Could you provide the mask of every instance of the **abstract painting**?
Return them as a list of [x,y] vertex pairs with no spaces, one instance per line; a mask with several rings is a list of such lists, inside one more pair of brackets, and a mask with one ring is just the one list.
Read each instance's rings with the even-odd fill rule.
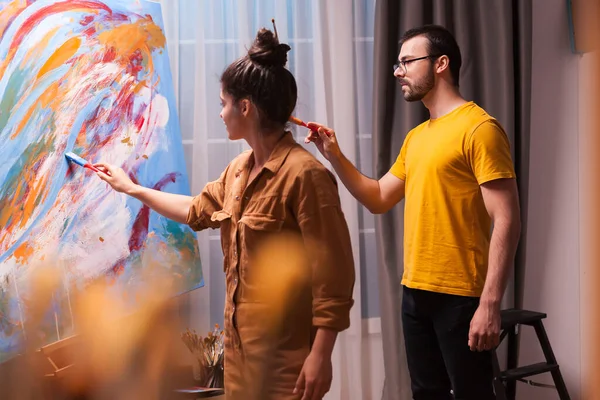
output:
[[[165,40],[160,3],[148,0],[0,0],[0,362],[18,354],[26,337],[33,334],[44,343],[51,343],[73,333],[72,291],[81,291],[92,282],[107,281],[114,295],[130,298],[134,307],[136,292],[152,277],[171,280],[175,295],[202,286],[203,280],[195,233],[189,227],[166,219],[135,199],[114,191],[93,172],[71,164],[65,159],[65,153],[72,152],[92,162],[105,162],[121,167],[140,185],[171,193],[189,194],[189,184],[185,167],[181,134],[175,108],[174,91]],[[34,298],[29,279],[44,262],[59,268],[60,290],[54,295],[43,323],[36,332],[25,332],[28,308]]]

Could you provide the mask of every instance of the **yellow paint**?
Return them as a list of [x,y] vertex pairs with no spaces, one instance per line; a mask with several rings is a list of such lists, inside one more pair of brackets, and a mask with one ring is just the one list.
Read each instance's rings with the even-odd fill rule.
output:
[[69,39],[53,53],[42,67],[39,72],[37,76],[38,79],[45,74],[50,71],[62,65],[72,57],[76,54],[81,45],[81,39],[78,37],[73,37]]

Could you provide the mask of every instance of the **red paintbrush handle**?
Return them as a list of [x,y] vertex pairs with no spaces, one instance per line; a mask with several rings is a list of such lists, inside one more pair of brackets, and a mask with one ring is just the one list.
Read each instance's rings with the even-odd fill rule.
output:
[[83,167],[90,169],[95,172],[102,172],[99,169],[90,164],[87,164]]

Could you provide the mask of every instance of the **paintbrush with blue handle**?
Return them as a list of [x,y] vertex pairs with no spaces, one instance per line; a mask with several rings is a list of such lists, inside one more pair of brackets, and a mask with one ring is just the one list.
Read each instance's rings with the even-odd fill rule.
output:
[[100,170],[84,159],[77,155],[71,152],[69,152],[65,154],[65,156],[68,160],[73,162],[85,168],[91,169],[92,171],[96,172],[100,172]]

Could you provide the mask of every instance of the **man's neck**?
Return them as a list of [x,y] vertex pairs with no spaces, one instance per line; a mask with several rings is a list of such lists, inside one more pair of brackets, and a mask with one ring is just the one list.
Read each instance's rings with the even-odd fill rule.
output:
[[437,119],[451,112],[462,105],[466,103],[466,101],[461,95],[455,86],[438,86],[431,90],[422,101],[425,106],[429,111],[431,119]]

